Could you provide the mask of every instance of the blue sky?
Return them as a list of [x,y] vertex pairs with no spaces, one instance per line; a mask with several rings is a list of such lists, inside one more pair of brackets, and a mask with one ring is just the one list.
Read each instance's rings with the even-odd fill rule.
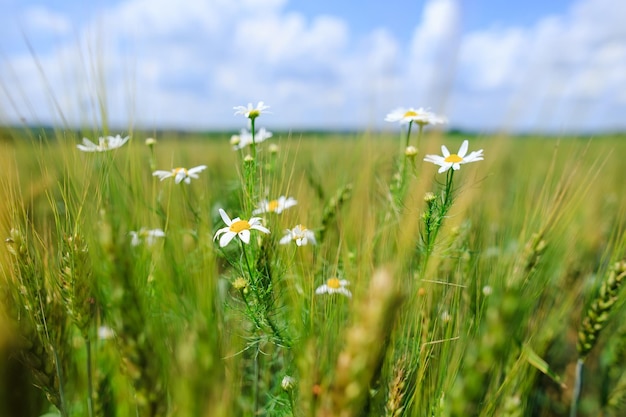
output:
[[[127,0],[110,1],[54,0],[0,0],[0,122],[61,123],[96,126],[102,122],[99,107],[103,104],[111,124],[127,131],[132,125],[146,128],[229,129],[241,125],[232,113],[232,106],[262,100],[271,106],[272,114],[264,119],[269,129],[344,128],[394,128],[383,121],[386,114],[398,106],[425,107],[449,117],[451,127],[484,131],[500,130],[543,130],[566,132],[626,129],[626,3],[622,0],[564,0],[512,2],[493,0],[400,0],[349,2],[325,0]],[[30,43],[37,59],[29,52],[25,39]]]

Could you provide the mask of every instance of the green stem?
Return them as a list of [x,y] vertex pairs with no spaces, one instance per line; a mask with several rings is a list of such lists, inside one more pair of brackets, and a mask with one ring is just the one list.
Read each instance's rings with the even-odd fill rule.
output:
[[426,266],[434,248],[435,241],[445,218],[452,204],[453,198],[453,191],[452,187],[454,171],[451,167],[447,172],[446,177],[446,183],[443,192],[442,201],[440,206],[431,212],[429,207],[429,220],[426,225],[426,252],[422,264],[421,274],[425,274]]
[[257,329],[261,330],[262,329],[262,325],[259,321],[249,302],[245,293],[245,290],[241,290],[241,294],[244,301],[246,305],[246,309],[247,313],[251,318],[257,328]]
[[[261,300],[259,293],[258,283],[256,279],[253,274],[252,269],[250,265],[244,243],[240,239],[240,243],[242,250],[245,263],[250,279],[251,286],[254,292],[255,296],[257,300]],[[263,316],[267,324],[278,341],[280,345],[290,346],[289,342],[285,340],[281,333],[273,321],[270,317],[267,307],[265,306]],[[259,329],[263,329],[262,328],[254,312],[249,309],[252,315],[253,320]],[[249,304],[246,298],[244,297],[247,306],[249,307]],[[264,291],[265,289],[261,289]]]
[[251,121],[251,129],[252,141],[251,145],[252,155],[253,158],[256,162],[256,151],[255,132],[255,119],[254,117],[250,119]]
[[242,249],[243,255],[250,279],[250,282],[253,286],[255,293],[257,292],[257,288],[256,287],[257,283],[255,278],[252,272],[252,270],[249,263],[245,246],[244,242],[240,239],[239,238],[240,245]]
[[258,355],[259,357],[259,345],[257,342],[256,349],[254,360],[254,385],[253,389],[254,403],[254,415],[260,415],[259,410],[259,378],[260,372]]
[[154,148],[154,144],[148,147],[150,147],[150,153],[149,164],[151,172],[154,172],[156,169],[156,156]]
[[61,406],[60,412],[62,417],[67,417],[68,415],[66,407],[65,397],[64,390],[63,386],[64,386],[62,371],[59,361],[59,358],[55,347],[53,346],[51,347],[55,363],[55,367],[58,379],[59,379],[59,388],[60,408]]
[[88,413],[89,417],[94,417],[93,404],[93,381],[92,360],[91,343],[89,337],[85,337],[85,342],[87,358],[87,377],[88,395],[87,399]]
[[188,184],[183,184],[184,181],[179,184],[182,187],[184,199],[188,207],[192,214],[193,214],[196,225],[199,224],[200,220],[200,215],[198,211],[194,207],[191,201],[191,198],[188,191],[186,185]]
[[[405,143],[405,149],[409,146],[410,140],[411,131],[412,127],[413,121],[409,121],[408,129],[407,134],[406,140]],[[421,133],[421,128],[420,131]]]
[[289,390],[288,395],[289,402],[291,410],[291,415],[294,416],[295,416],[295,409],[293,395],[292,390]]
[[447,172],[445,189],[444,194],[445,192],[443,203],[441,217],[444,218],[451,205],[452,201],[452,182],[454,174],[454,171],[451,167]]

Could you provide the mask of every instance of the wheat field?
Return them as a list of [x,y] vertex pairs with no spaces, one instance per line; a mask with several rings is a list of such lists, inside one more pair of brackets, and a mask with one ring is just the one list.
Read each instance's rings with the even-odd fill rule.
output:
[[[624,295],[620,285],[626,273],[626,187],[622,162],[626,147],[623,136],[578,137],[445,134],[435,129],[406,131],[406,125],[386,132],[324,133],[277,133],[262,142],[242,143],[227,133],[118,132],[129,140],[119,145],[111,132],[5,128],[0,145],[0,230],[5,244],[0,253],[0,415],[5,416],[416,416],[618,416],[626,414],[626,335]],[[442,145],[464,164],[440,173],[425,155],[440,155]],[[96,144],[100,135],[107,141],[99,151],[85,152],[76,147],[85,136]],[[469,144],[470,155],[458,151],[465,139]]]

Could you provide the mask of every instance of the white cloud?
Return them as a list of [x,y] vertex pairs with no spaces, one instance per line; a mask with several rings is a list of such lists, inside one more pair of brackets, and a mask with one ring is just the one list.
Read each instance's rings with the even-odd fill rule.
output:
[[194,128],[236,127],[239,120],[232,117],[232,106],[262,99],[272,106],[273,114],[263,119],[272,127],[347,127],[381,126],[385,114],[397,105],[426,106],[447,114],[455,125],[479,129],[548,127],[585,128],[626,125],[620,115],[626,111],[626,28],[619,17],[626,15],[626,2],[619,0],[580,0],[564,15],[547,16],[529,27],[491,27],[469,33],[461,33],[462,17],[457,0],[429,0],[409,43],[401,43],[387,28],[378,28],[360,37],[351,31],[349,22],[333,16],[309,16],[285,10],[286,0],[186,0],[184,8],[168,0],[127,0],[105,11],[101,17],[80,27],[71,27],[69,18],[42,8],[26,11],[33,40],[45,33],[76,33],[77,38],[38,51],[38,58],[49,82],[46,88],[29,53],[10,55],[1,76],[3,103],[14,101],[17,112],[10,107],[0,108],[3,118],[15,120],[22,115],[33,121],[57,121],[52,96],[70,120],[98,124],[97,97],[105,97],[111,121],[123,127],[135,122],[147,127],[170,126]]
[[515,73],[517,68],[526,57],[525,51],[528,47],[527,34],[520,29],[514,28],[513,29],[488,31],[469,34],[463,41],[459,59],[460,65],[464,72],[463,77],[467,87],[474,91],[480,91],[513,86],[519,82],[519,76]]
[[[626,31],[621,19],[607,16],[626,16],[626,3],[619,0],[582,0],[574,4],[568,13],[560,16],[547,16],[530,27],[488,28],[465,35],[460,48],[460,65],[455,96],[467,104],[467,97],[459,97],[466,94],[472,94],[490,97],[493,109],[499,112],[500,120],[493,123],[491,127],[562,129],[569,130],[621,126],[626,129],[626,123],[606,117],[593,110],[599,106],[623,106],[616,91],[625,91],[624,74],[626,70]],[[466,126],[479,127],[480,115],[472,114],[466,122]]]

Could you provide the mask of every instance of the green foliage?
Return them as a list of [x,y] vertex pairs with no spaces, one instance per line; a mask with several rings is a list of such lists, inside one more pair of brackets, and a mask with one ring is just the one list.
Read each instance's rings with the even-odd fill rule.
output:
[[[623,415],[626,389],[624,297],[619,285],[624,277],[626,190],[620,156],[626,152],[624,138],[573,139],[484,137],[471,139],[471,149],[484,148],[485,160],[442,174],[422,158],[446,145],[457,150],[463,135],[437,136],[419,128],[419,150],[405,154],[409,136],[363,134],[294,136],[283,134],[234,152],[225,134],[160,137],[146,146],[144,134],[135,131],[127,145],[106,153],[81,153],[74,132],[4,132],[11,140],[0,141],[0,160],[5,174],[0,181],[0,228],[6,244],[0,254],[2,310],[0,314],[0,415],[125,416],[469,416],[569,416],[576,363],[581,355],[585,361],[577,416]],[[226,226],[217,209],[247,221],[258,215],[270,234],[252,228],[247,244],[236,236],[222,248],[215,233]],[[188,184],[152,177],[152,171],[202,165],[209,167]],[[299,204],[280,212],[252,213],[262,200],[274,201],[280,196],[293,196]],[[284,231],[298,224],[313,232],[317,243],[298,246],[295,239],[282,241]],[[27,411],[17,398],[37,398]],[[164,235],[149,236],[150,230],[162,230]]]

